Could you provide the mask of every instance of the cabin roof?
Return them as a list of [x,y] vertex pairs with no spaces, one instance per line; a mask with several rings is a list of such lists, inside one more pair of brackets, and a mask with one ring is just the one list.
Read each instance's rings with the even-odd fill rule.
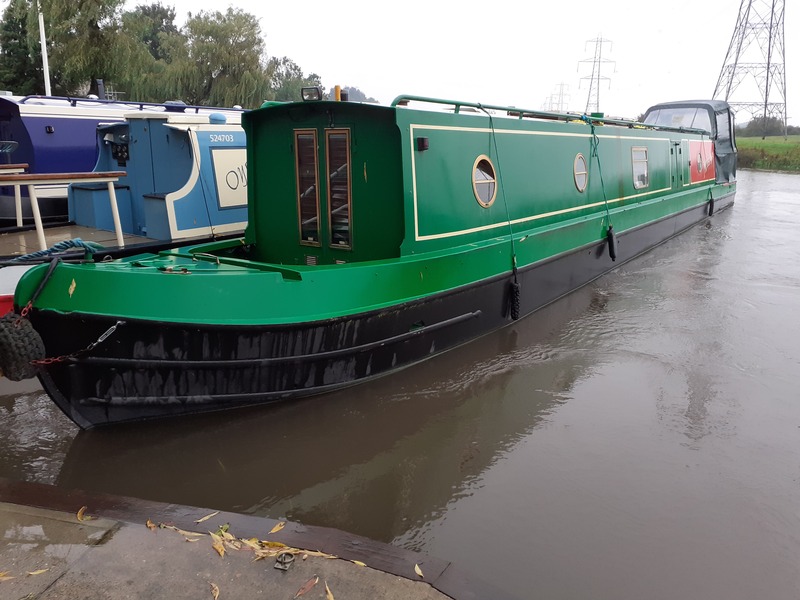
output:
[[729,108],[729,104],[724,100],[711,100],[691,100],[667,102],[659,103],[648,108],[646,112],[650,112],[658,109],[671,108],[679,108],[684,107],[688,108],[692,107],[697,108],[711,108],[715,113],[727,111]]

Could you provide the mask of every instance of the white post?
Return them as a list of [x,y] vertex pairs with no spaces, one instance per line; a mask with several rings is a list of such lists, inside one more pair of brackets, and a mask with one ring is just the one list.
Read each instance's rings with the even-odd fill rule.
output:
[[23,225],[22,207],[21,198],[20,184],[15,184],[14,187],[15,201],[16,221],[17,227],[22,227]]
[[45,238],[42,221],[34,184],[29,184],[28,187],[30,201],[35,224],[36,228],[37,236],[41,250],[46,250],[48,247]]
[[45,87],[45,94],[48,96],[52,95],[51,90],[49,68],[44,25],[43,15],[41,11],[41,7],[39,5],[38,18],[40,34],[40,41],[42,57],[44,81]]
[[124,242],[116,195],[113,181],[109,181],[107,184],[112,214],[118,246],[122,249],[124,246]]

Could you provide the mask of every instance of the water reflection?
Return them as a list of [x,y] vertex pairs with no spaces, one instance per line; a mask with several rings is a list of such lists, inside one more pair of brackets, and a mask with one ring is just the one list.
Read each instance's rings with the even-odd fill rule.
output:
[[[523,322],[446,355],[389,377],[335,394],[272,407],[136,426],[79,433],[69,448],[57,480],[59,485],[165,501],[200,505],[330,526],[387,541],[440,514],[452,499],[469,493],[483,471],[515,442],[536,427],[554,407],[569,397],[569,389],[587,366],[576,362],[570,350],[556,350],[549,340],[565,322],[586,311],[602,311],[603,300],[587,288],[569,299],[545,310],[539,319]],[[520,365],[538,365],[535,373],[520,371]]]
[[35,379],[16,383],[2,378],[0,382],[0,475],[8,478],[53,484],[60,470],[63,459],[77,429],[72,423],[57,410],[41,388]]

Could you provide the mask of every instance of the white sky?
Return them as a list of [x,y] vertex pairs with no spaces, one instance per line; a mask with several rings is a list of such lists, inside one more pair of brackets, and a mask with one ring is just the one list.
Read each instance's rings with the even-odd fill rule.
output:
[[[664,3],[645,0],[570,0],[562,2],[538,0],[493,0],[479,1],[405,0],[364,2],[360,0],[297,0],[293,2],[256,0],[161,0],[176,9],[178,24],[182,24],[188,12],[225,10],[229,5],[258,16],[269,56],[289,56],[307,73],[317,73],[327,90],[336,85],[356,87],[385,104],[401,93],[535,109],[543,108],[562,83],[566,86],[566,110],[583,111],[587,104],[595,38],[607,39],[602,56],[612,62],[601,65],[601,75],[609,79],[600,84],[600,110],[608,115],[634,118],[657,102],[712,97],[734,29],[741,0],[673,0]],[[800,6],[791,0],[785,3],[787,110],[790,124],[800,125],[800,42],[790,34],[799,30]],[[754,84],[742,83],[732,101],[759,100]],[[751,62],[763,62],[756,44],[744,58]],[[129,5],[149,2],[128,0]],[[750,119],[740,114],[739,122]]]

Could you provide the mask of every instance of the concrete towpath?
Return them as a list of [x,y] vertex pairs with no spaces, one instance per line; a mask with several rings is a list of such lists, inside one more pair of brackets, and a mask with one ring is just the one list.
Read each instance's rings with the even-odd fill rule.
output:
[[234,513],[59,489],[55,487],[0,479],[0,598],[40,600],[91,598],[101,600],[166,598],[173,600],[266,598],[428,600],[504,599],[509,597],[448,562],[335,530]]

